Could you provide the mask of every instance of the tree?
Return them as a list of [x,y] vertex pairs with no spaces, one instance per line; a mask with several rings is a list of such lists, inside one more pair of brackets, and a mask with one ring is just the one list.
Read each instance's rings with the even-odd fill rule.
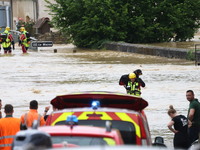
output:
[[172,40],[179,41],[184,41],[192,38],[199,27],[200,13],[200,0],[129,0],[55,0],[55,4],[48,1],[50,0],[45,0],[52,16],[52,24],[70,37],[75,45],[79,47],[90,48],[98,48],[104,41],[122,41],[132,43],[141,43],[164,42]]

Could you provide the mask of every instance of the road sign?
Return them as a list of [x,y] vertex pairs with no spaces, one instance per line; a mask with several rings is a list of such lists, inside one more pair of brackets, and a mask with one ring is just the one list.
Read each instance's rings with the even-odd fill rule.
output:
[[32,41],[31,45],[33,46],[31,47],[52,47],[53,46],[53,42],[51,41]]

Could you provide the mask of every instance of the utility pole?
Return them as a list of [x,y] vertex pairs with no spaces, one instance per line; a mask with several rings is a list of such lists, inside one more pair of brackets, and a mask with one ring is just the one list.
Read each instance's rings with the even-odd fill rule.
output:
[[12,30],[13,28],[13,0],[10,0],[10,10],[11,14],[10,12],[11,25],[12,26],[10,26]]

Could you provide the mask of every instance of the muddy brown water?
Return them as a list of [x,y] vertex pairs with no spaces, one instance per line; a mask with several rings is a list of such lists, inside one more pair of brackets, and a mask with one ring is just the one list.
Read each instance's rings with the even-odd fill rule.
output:
[[144,72],[141,78],[146,82],[146,87],[142,89],[142,97],[148,101],[149,105],[145,110],[148,120],[153,140],[155,136],[163,136],[166,144],[170,147],[172,147],[173,134],[167,129],[167,124],[170,120],[167,114],[168,107],[172,104],[180,114],[187,115],[187,110],[189,104],[185,97],[185,91],[189,89],[194,90],[197,98],[200,98],[200,66],[193,66],[195,62],[177,59],[170,59],[161,57],[129,53],[109,51],[101,50],[102,51],[92,50],[94,51],[83,50],[65,46],[56,53],[53,52],[53,49],[48,48],[40,49],[38,52],[30,50],[28,55],[22,55],[18,47],[14,52],[12,56],[6,56],[1,53],[0,58],[0,92],[3,105],[9,103],[13,104],[15,109],[14,116],[19,117],[28,110],[29,101],[35,99],[39,101],[39,111],[42,115],[45,106],[48,106],[51,99],[52,99],[57,95],[80,91],[111,91],[125,93],[125,89],[117,84],[121,75],[129,73],[136,69],[140,69]]

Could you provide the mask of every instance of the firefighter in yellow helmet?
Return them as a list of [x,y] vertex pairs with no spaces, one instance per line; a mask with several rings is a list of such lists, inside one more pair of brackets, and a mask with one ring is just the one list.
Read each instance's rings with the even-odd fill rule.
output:
[[19,39],[19,46],[23,47],[22,48],[22,52],[24,53],[27,53],[27,51],[30,45],[30,35],[25,29],[25,27],[21,27],[20,30],[21,33]]
[[135,73],[130,73],[128,77],[129,77],[130,81],[129,79],[128,83],[126,87],[127,93],[128,94],[136,96],[140,96],[141,94],[141,87],[140,89],[141,85],[140,82],[137,81],[137,77]]
[[4,32],[1,34],[2,40],[2,46],[4,50],[4,54],[11,53],[12,52],[11,47],[11,46],[14,42],[14,40],[12,34],[10,32],[10,27],[6,27]]

